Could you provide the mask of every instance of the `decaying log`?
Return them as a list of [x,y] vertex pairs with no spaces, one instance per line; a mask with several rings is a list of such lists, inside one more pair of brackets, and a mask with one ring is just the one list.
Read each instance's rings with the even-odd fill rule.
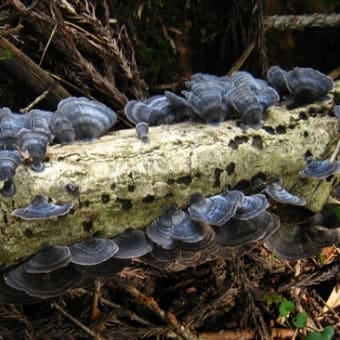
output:
[[[305,167],[305,154],[311,154],[318,158],[329,157],[339,138],[339,122],[335,117],[321,112],[330,110],[334,103],[332,98],[325,101],[289,111],[283,106],[271,108],[266,117],[264,129],[243,131],[233,121],[225,122],[218,126],[187,123],[150,128],[150,142],[145,144],[138,140],[134,129],[116,131],[93,142],[76,143],[71,145],[56,145],[48,147],[46,169],[40,173],[33,172],[26,166],[18,167],[15,179],[17,194],[11,198],[1,197],[0,267],[7,267],[33,254],[44,244],[70,244],[93,234],[111,237],[129,227],[144,227],[158,216],[162,208],[174,202],[184,207],[193,193],[198,192],[208,195],[219,193],[226,186],[232,187],[261,173],[269,177],[283,177],[285,187],[306,198],[310,211],[319,211],[326,201],[339,176],[329,181],[299,178],[298,172]],[[44,194],[57,203],[74,202],[74,209],[69,215],[52,220],[40,221],[24,221],[10,215],[13,209],[26,206],[36,194]]]

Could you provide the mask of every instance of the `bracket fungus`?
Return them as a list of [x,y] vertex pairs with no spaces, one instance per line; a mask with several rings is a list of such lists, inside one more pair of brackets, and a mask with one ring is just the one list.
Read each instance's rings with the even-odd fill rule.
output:
[[249,196],[245,196],[241,206],[238,208],[233,218],[238,219],[247,220],[255,217],[263,212],[269,207],[269,203],[265,195],[261,194],[254,194]]
[[40,301],[41,299],[31,296],[24,292],[25,291],[15,289],[6,284],[2,275],[0,277],[0,302],[6,304],[32,304]]
[[264,192],[269,195],[272,199],[280,203],[284,204],[288,204],[298,206],[302,206],[306,205],[306,200],[302,197],[297,196],[292,194],[282,187],[280,183],[278,182],[273,182],[265,186]]
[[162,212],[161,216],[149,225],[146,230],[147,236],[155,243],[165,249],[171,249],[175,247],[177,241],[192,243],[200,241],[204,236],[198,226],[190,218],[189,214],[180,209],[175,204],[167,208]]
[[130,259],[140,257],[152,251],[153,245],[150,240],[146,237],[145,232],[137,229],[129,228],[119,235],[113,239],[117,244],[119,249],[115,256],[116,258],[125,259]]
[[57,108],[61,115],[65,115],[71,122],[75,132],[76,139],[83,140],[89,140],[97,138],[109,130],[115,123],[117,118],[115,112],[104,104],[94,100],[91,100],[85,97],[70,97],[60,101]]
[[308,258],[319,254],[322,248],[340,242],[340,228],[330,229],[320,226],[309,226],[293,223],[294,224],[283,223],[278,230],[265,241],[264,246],[279,257],[288,260],[292,261],[304,258]]
[[2,195],[9,197],[15,195],[16,189],[13,179],[17,168],[22,162],[20,156],[18,152],[13,150],[0,150],[0,181],[3,182],[3,186],[0,191]]
[[306,159],[306,167],[299,173],[301,177],[307,177],[320,179],[324,179],[336,173],[340,172],[340,162],[338,161],[331,162],[331,161],[327,159],[325,160],[317,160],[312,157],[310,157]]
[[244,199],[244,194],[240,191],[229,191],[222,194],[213,196],[206,198],[199,194],[193,195],[190,201],[190,206],[188,207],[188,211],[192,219],[215,225],[221,225],[225,223],[234,216],[238,208],[242,206]]
[[39,172],[43,171],[45,167],[43,162],[45,157],[47,146],[50,140],[50,136],[48,132],[44,129],[34,129],[36,130],[21,129],[17,136],[18,139],[17,142],[19,150],[24,154],[27,153],[29,161],[30,167],[33,171]]
[[275,214],[268,212],[264,211],[254,217],[246,220],[232,219],[220,227],[213,227],[216,234],[216,241],[220,246],[225,247],[238,247],[250,243],[254,243],[259,241],[263,242],[267,238],[275,231],[280,227],[280,219]]
[[76,138],[75,131],[72,124],[71,120],[65,115],[64,115],[57,110],[52,115],[50,119],[49,126],[50,129],[54,136],[54,138],[56,142],[68,144],[74,142],[75,138]]
[[144,122],[138,122],[135,127],[138,138],[144,142],[144,143],[148,142],[148,137],[149,127],[148,123]]
[[48,273],[64,267],[70,263],[71,259],[71,253],[69,247],[65,246],[52,245],[50,246],[46,246],[44,247],[30,259],[23,264],[24,270],[28,273]]
[[82,275],[74,269],[74,267],[69,265],[51,272],[45,273],[30,273],[26,272],[24,265],[19,265],[4,274],[4,280],[7,285],[15,289],[23,291],[31,296],[41,298],[51,298],[60,295],[72,287],[78,284],[82,281]]
[[11,109],[5,108],[1,108],[0,111],[0,150],[16,150],[17,139],[17,135],[20,130],[26,128],[27,121],[26,120],[25,115],[12,113]]
[[70,253],[70,258],[71,262],[77,265],[86,266],[96,265],[104,262],[110,259],[114,255],[118,252],[119,248],[117,244],[113,240],[93,237],[81,241],[74,244],[69,247]]
[[34,220],[55,218],[61,216],[65,215],[70,212],[73,206],[73,202],[69,202],[62,205],[58,205],[51,203],[42,195],[36,195],[33,199],[29,205],[23,208],[19,208],[12,211],[12,215],[19,218],[26,220]]

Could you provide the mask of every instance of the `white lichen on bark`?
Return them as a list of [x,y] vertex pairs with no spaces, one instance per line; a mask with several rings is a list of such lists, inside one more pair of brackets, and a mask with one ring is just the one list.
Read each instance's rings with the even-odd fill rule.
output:
[[[269,177],[282,177],[284,186],[307,199],[307,208],[313,211],[319,211],[325,203],[338,176],[331,181],[307,179],[301,179],[297,173],[305,166],[304,156],[309,152],[319,159],[329,157],[339,137],[339,122],[334,116],[319,114],[309,118],[308,111],[323,112],[329,110],[335,103],[330,99],[324,102],[289,111],[284,107],[273,107],[266,114],[265,129],[244,131],[237,127],[233,121],[224,122],[218,127],[202,124],[187,123],[150,128],[150,142],[145,144],[138,140],[134,129],[115,131],[93,142],[49,146],[47,153],[46,169],[40,173],[34,173],[26,166],[19,167],[15,179],[17,194],[11,198],[0,197],[2,217],[0,239],[0,267],[7,267],[33,254],[44,244],[71,244],[92,234],[111,237],[130,227],[144,227],[158,216],[162,208],[174,202],[185,208],[192,193],[200,192],[207,196],[221,192],[225,186],[233,187],[242,180],[249,180],[261,172]],[[75,205],[71,214],[56,219],[43,221],[24,221],[10,215],[13,209],[26,206],[36,194],[44,194],[57,203],[73,201]],[[64,187],[70,183],[80,188],[80,196],[72,196]]]

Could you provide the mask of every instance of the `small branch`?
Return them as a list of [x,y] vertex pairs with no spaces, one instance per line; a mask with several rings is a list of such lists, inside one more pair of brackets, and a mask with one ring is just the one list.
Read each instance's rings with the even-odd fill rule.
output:
[[305,28],[312,27],[335,27],[340,26],[340,14],[314,14],[310,15],[285,15],[281,16],[277,15],[265,17],[265,21],[264,24],[267,29],[287,30],[291,29],[301,30]]
[[105,339],[98,334],[97,334],[87,327],[82,323],[74,317],[67,312],[60,306],[56,303],[52,303],[51,306],[51,308],[55,309],[62,314],[72,322],[80,328],[89,335],[93,337],[94,339],[99,340],[103,340]]
[[50,44],[57,29],[58,25],[56,24],[54,27],[48,40],[45,47],[40,59],[39,64],[40,67],[43,61],[49,46],[50,46]]
[[147,296],[142,293],[137,289],[130,285],[124,286],[124,288],[141,303],[160,317],[163,321],[167,323],[176,334],[181,338],[185,340],[198,340],[199,338],[189,329],[178,321],[176,317],[173,313],[167,312],[160,308],[158,304],[154,298]]
[[49,88],[48,90],[46,90],[40,95],[32,101],[29,105],[24,108],[20,109],[20,112],[25,113],[29,112],[32,108],[43,100],[50,92]]
[[49,74],[7,40],[0,37],[0,67],[19,82],[20,84],[24,85],[33,93],[40,96],[45,90],[51,89],[49,94],[46,98],[50,106],[56,106],[59,101],[70,96],[69,92],[49,76]]
[[[256,338],[256,333],[254,330],[246,329],[239,330],[235,329],[236,330],[227,330],[220,332],[208,332],[200,333],[199,335],[201,340],[240,340],[238,339],[250,340]],[[270,334],[270,339],[273,339],[277,338],[282,339],[291,339],[294,335],[294,330],[287,328],[272,328]]]

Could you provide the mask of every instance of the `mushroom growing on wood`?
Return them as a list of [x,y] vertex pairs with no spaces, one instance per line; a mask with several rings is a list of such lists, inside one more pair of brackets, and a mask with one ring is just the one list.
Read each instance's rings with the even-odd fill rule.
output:
[[73,206],[73,202],[69,202],[62,205],[58,205],[51,203],[42,195],[36,195],[27,207],[15,209],[12,213],[13,216],[26,220],[45,219],[55,218],[61,216],[65,215],[70,212]]
[[87,266],[96,265],[109,260],[112,256],[116,254],[119,248],[114,240],[92,237],[85,240],[78,242],[74,244],[69,247],[71,256],[71,260],[74,264],[83,266]]

